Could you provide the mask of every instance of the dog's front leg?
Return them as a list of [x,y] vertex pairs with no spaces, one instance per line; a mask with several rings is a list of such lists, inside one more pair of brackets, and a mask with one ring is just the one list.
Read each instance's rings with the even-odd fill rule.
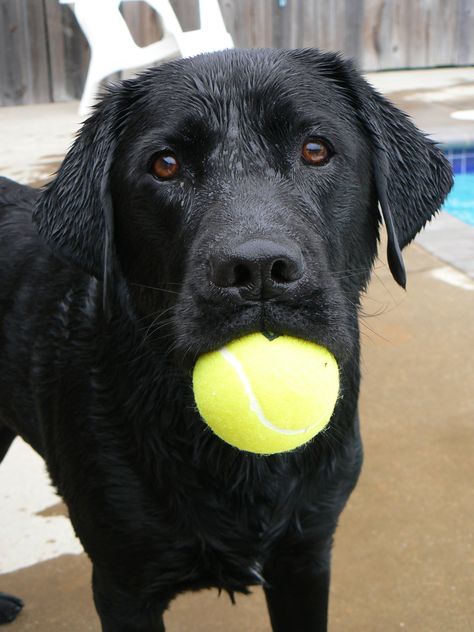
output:
[[117,587],[111,580],[94,565],[93,576],[93,586],[94,602],[102,624],[102,632],[165,632],[163,614],[168,604],[158,600],[147,600],[130,592]]
[[273,632],[327,632],[327,620],[330,574],[330,542],[322,546],[305,551],[288,551],[275,553],[264,568],[264,575],[266,582],[265,591]]

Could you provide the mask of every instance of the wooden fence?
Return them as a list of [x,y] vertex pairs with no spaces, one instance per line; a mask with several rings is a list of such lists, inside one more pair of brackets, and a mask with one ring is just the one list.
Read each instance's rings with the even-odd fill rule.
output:
[[[339,50],[356,59],[363,70],[372,70],[474,64],[474,0],[219,0],[227,27],[238,47],[295,47],[316,46],[324,49]],[[58,0],[0,0],[0,105],[69,100],[81,96],[89,59],[88,46],[69,6],[59,4]],[[156,40],[160,35],[159,19],[145,2],[123,2],[122,11],[136,41],[142,46]],[[199,24],[197,0],[170,0],[185,30],[196,28]]]

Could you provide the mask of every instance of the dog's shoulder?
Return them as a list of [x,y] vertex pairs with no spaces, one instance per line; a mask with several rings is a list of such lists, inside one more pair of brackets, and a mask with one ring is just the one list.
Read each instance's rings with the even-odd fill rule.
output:
[[0,207],[2,214],[4,211],[13,210],[26,211],[31,213],[36,202],[40,194],[40,190],[29,186],[21,184],[8,178],[0,176]]

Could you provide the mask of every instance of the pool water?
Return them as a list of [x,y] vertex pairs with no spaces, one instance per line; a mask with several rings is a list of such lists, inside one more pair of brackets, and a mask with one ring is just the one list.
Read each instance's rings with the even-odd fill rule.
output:
[[474,226],[474,147],[463,147],[461,148],[447,148],[446,154],[452,165],[454,174],[454,185],[443,206],[444,210],[466,223]]

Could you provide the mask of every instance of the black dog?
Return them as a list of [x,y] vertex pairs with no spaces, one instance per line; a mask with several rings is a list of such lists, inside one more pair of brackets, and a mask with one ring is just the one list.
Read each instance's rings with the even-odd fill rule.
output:
[[[274,632],[326,631],[331,543],[339,515],[358,478],[362,457],[357,406],[359,383],[358,306],[376,254],[381,210],[388,234],[389,265],[397,283],[406,284],[400,251],[438,210],[451,185],[451,170],[441,152],[415,128],[408,118],[368,86],[348,61],[313,50],[230,51],[172,62],[110,89],[80,133],[53,182],[42,193],[2,180],[0,221],[1,311],[0,386],[1,457],[18,433],[45,458],[53,481],[68,505],[72,523],[93,563],[94,600],[106,632],[139,632],[164,630],[162,615],[175,594],[215,585],[231,593],[248,591],[248,586],[263,583]],[[200,420],[193,401],[190,373],[197,356],[254,330],[284,333],[322,343],[335,355],[341,370],[341,394],[328,429],[305,447],[288,454],[265,457],[239,452],[215,437]],[[1,608],[5,619],[20,607],[4,595]]]

